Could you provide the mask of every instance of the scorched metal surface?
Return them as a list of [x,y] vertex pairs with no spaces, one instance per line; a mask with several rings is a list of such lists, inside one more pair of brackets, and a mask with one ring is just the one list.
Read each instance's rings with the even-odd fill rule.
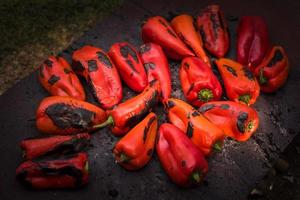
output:
[[[21,161],[21,151],[18,145],[23,138],[41,135],[37,131],[33,120],[36,108],[41,99],[48,95],[42,88],[38,82],[36,73],[32,74],[18,83],[0,97],[1,112],[0,117],[1,124],[0,145],[0,200],[53,199],[53,200],[84,199],[200,199],[245,199],[254,183],[261,179],[273,161],[298,132],[300,127],[299,104],[299,89],[300,81],[298,63],[299,59],[300,29],[299,25],[300,13],[300,3],[296,1],[243,1],[231,0],[219,2],[229,22],[232,45],[228,57],[234,57],[234,43],[235,33],[238,17],[244,15],[260,15],[265,18],[269,28],[271,39],[274,44],[280,44],[286,49],[290,59],[291,67],[291,72],[286,86],[275,94],[269,95],[262,94],[255,106],[261,120],[260,126],[256,134],[248,141],[242,144],[228,139],[222,152],[214,155],[209,159],[210,170],[205,182],[202,186],[190,189],[183,189],[178,187],[171,182],[163,171],[156,155],[145,168],[136,172],[128,172],[116,164],[111,151],[114,144],[118,139],[112,135],[108,129],[97,131],[92,137],[92,146],[89,151],[90,169],[90,182],[88,186],[78,190],[56,190],[38,191],[28,190],[15,180],[15,169]],[[61,54],[69,60],[72,52],[86,44],[91,44],[107,50],[115,42],[127,41],[137,46],[142,44],[140,36],[140,26],[147,17],[154,15],[161,15],[170,19],[174,14],[181,13],[195,14],[202,8],[210,3],[209,1],[195,1],[147,0],[142,2],[133,0],[127,2],[110,16],[104,19]],[[170,62],[172,77],[173,97],[184,99],[181,89],[178,76],[179,62]],[[154,110],[159,116],[161,122],[165,120],[161,106]],[[135,94],[125,87],[124,94],[126,99]],[[89,101],[95,102],[88,92]]]

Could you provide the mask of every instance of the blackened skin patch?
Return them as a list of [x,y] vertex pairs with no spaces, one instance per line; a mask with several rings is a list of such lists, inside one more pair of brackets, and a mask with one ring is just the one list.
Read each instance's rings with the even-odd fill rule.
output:
[[207,42],[207,39],[206,34],[202,25],[199,29],[199,31],[201,35],[202,39],[204,43],[211,44]]
[[281,51],[278,49],[276,49],[274,55],[271,60],[268,64],[267,67],[271,67],[275,65],[275,64],[283,59],[283,55]]
[[218,21],[217,17],[219,17],[215,14],[211,14],[210,17],[211,23],[212,21],[212,26],[215,37],[214,36],[215,40],[218,36],[218,28],[220,27]]
[[156,117],[155,118],[154,116],[150,118],[145,128],[144,129],[143,139],[143,143],[145,144],[149,130],[153,122],[155,121]]
[[110,68],[114,67],[113,66],[111,62],[106,54],[100,51],[98,51],[97,54],[99,61],[105,64],[106,67]]
[[226,65],[222,65],[225,67],[226,67],[227,71],[229,71],[233,76],[237,77],[237,74],[235,69],[230,66]]
[[171,29],[167,29],[167,32],[175,38],[177,38],[177,36]]
[[151,44],[147,43],[147,44],[142,45],[140,49],[140,53],[143,54],[151,50]]
[[220,24],[221,29],[225,30],[223,29],[225,29],[225,25],[223,20],[223,16],[219,10],[218,12],[218,16]]
[[137,72],[137,71],[134,66],[131,60],[126,60],[126,62],[130,67],[133,71]]
[[64,68],[64,73],[67,74],[71,73],[71,70],[70,70],[66,68]]
[[175,106],[176,104],[171,100],[170,99],[167,103],[167,108],[171,108]]
[[190,66],[186,61],[184,64],[184,67],[187,69],[189,69],[189,65]]
[[51,68],[53,64],[54,63],[50,60],[48,59],[44,61],[45,65]]
[[85,129],[91,126],[92,125],[95,114],[94,112],[81,108],[75,107],[62,103],[57,103],[49,106],[45,111],[45,112],[57,127],[63,129],[73,128],[78,129]]
[[239,114],[237,118],[237,127],[240,132],[243,133],[245,132],[245,122],[248,118],[248,113],[242,112],[244,113]]
[[193,124],[190,122],[188,122],[187,132],[187,136],[190,138],[193,137]]
[[151,156],[153,152],[153,149],[152,148],[147,151],[147,156]]
[[153,70],[157,67],[156,66],[154,63],[150,62],[149,63],[145,63],[144,66],[147,72],[148,71],[151,70],[149,69]]
[[250,68],[248,68],[244,66],[242,69],[245,76],[250,80],[254,80],[255,78],[253,74],[249,69]]
[[231,107],[227,104],[223,104],[219,107],[224,110],[227,110]]
[[50,85],[54,85],[56,82],[60,80],[60,77],[58,76],[53,75],[49,78],[48,82]]
[[128,58],[129,55],[131,55],[137,64],[138,62],[139,64],[139,61],[136,53],[130,46],[126,45],[120,47],[120,52],[123,58]]
[[72,66],[73,70],[77,72],[83,72],[85,69],[83,65],[82,65],[80,61],[73,61]]
[[88,70],[89,72],[93,72],[98,70],[98,68],[96,60],[89,60],[88,63]]
[[192,114],[193,117],[196,117],[200,115],[200,114],[196,109]]
[[158,20],[160,24],[161,23],[164,27],[168,28],[168,26],[163,20],[160,19]]
[[192,83],[189,88],[187,92],[187,95],[189,95],[189,94],[194,88],[194,83]]
[[214,104],[208,104],[203,106],[202,105],[199,109],[199,112],[202,113],[204,113],[208,111],[209,110],[213,109],[215,106]]

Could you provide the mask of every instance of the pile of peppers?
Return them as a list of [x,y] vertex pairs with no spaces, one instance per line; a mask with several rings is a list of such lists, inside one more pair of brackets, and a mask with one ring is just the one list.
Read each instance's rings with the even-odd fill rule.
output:
[[[200,11],[196,17],[185,14],[176,16],[169,22],[161,16],[154,16],[147,19],[141,28],[141,36],[144,44],[137,47],[125,41],[113,44],[108,52],[93,46],[84,46],[73,53],[71,66],[64,58],[51,56],[43,62],[38,71],[39,82],[51,96],[43,99],[36,110],[36,126],[39,131],[46,134],[41,137],[24,139],[20,144],[24,160],[16,170],[17,179],[26,186],[36,189],[75,188],[86,185],[89,179],[88,158],[86,151],[90,148],[91,133],[108,126],[113,134],[121,139],[113,146],[113,155],[117,164],[129,171],[138,170],[148,165],[155,151],[163,168],[172,181],[181,187],[189,187],[201,184],[209,169],[207,159],[222,150],[224,142],[228,137],[241,143],[249,140],[259,126],[259,117],[252,105],[256,102],[261,92],[272,93],[281,88],[287,80],[289,69],[288,57],[283,47],[270,44],[267,26],[263,18],[259,16],[242,16],[237,29],[236,59],[230,59],[225,57],[230,47],[230,40],[227,22],[219,5],[210,5]],[[185,99],[172,98],[172,82],[168,58],[181,62],[178,75]],[[98,103],[94,104],[86,101],[86,93],[77,75],[82,76]],[[168,121],[161,123],[155,112],[155,106],[162,104]],[[122,102],[123,92],[122,82],[137,94],[133,97]]]

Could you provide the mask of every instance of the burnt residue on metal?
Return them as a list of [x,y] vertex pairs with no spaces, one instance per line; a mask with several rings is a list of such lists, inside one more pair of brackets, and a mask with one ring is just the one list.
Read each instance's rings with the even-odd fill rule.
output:
[[144,66],[147,72],[151,69],[152,70],[153,70],[157,67],[156,66],[154,63],[150,62],[146,63],[144,63]]
[[276,49],[274,54],[272,58],[268,64],[267,67],[271,67],[275,65],[276,63],[282,60],[283,60],[283,56],[282,52],[278,49]]
[[233,76],[237,77],[237,75],[236,70],[232,67],[228,65],[223,64],[225,65],[222,66],[226,67],[227,71],[229,71]]
[[143,54],[150,51],[151,49],[151,44],[149,43],[147,43],[143,45],[140,47],[140,53]]
[[245,122],[247,121],[248,117],[248,113],[244,112],[243,112],[239,114],[237,118],[237,127],[240,132],[243,133],[245,132]]
[[109,58],[104,52],[99,51],[96,53],[98,58],[101,63],[105,64],[106,67],[110,68],[114,67],[113,66]]
[[245,76],[250,80],[254,80],[255,78],[254,74],[251,72],[249,68],[244,66],[242,69]]
[[89,72],[93,72],[98,70],[97,61],[95,60],[88,60],[88,70]]
[[169,28],[169,27],[163,20],[159,19],[158,18],[158,22],[164,26],[164,27]]
[[81,62],[79,61],[73,61],[72,63],[72,67],[75,72],[83,72],[85,69]]
[[120,47],[120,52],[122,57],[124,58],[128,58],[129,55],[131,55],[137,64],[138,62],[139,64],[139,61],[136,51],[131,47],[128,45],[124,45]]
[[60,77],[58,76],[53,75],[49,78],[48,82],[50,85],[54,85],[56,82],[60,80]]
[[216,107],[214,104],[209,104],[201,106],[198,110],[201,114],[202,113],[208,112],[207,111],[212,109]]
[[189,88],[187,92],[187,94],[188,96],[190,92],[194,89],[194,85],[196,84],[192,83]]
[[231,107],[227,104],[222,104],[221,103],[220,108],[224,110],[227,110]]
[[48,59],[44,61],[44,64],[48,67],[52,68],[53,62],[50,60]]
[[193,133],[194,129],[193,128],[193,124],[190,122],[188,122],[187,131],[187,133],[186,133],[189,138],[193,137]]
[[171,29],[167,29],[167,32],[175,38],[177,38],[177,36]]
[[152,148],[147,151],[147,156],[150,156],[148,157],[152,156],[153,150]]
[[95,116],[95,113],[89,110],[83,108],[77,107],[62,103],[55,103],[46,108],[45,112],[52,121],[56,127],[63,129],[73,128],[78,129],[86,129],[90,127],[93,123],[93,120]]
[[67,68],[64,68],[64,73],[67,74],[71,73],[71,70]]
[[149,131],[151,126],[156,119],[156,117],[154,116],[150,118],[145,128],[144,127],[143,140],[144,145],[145,144],[147,137]]

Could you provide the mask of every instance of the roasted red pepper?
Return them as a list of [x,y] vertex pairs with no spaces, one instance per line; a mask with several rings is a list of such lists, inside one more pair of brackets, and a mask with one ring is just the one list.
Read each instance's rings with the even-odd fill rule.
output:
[[210,5],[203,9],[197,17],[197,28],[202,38],[203,44],[204,42],[204,47],[212,54],[217,57],[224,57],[227,52],[229,48],[229,37],[227,23],[221,10],[219,5]]
[[189,15],[184,14],[176,17],[171,21],[171,25],[174,30],[182,41],[191,49],[192,49],[195,54],[210,67],[210,61],[203,48],[202,40],[199,34],[196,30],[194,26],[194,21],[193,17]]
[[144,42],[145,43],[149,43],[149,42],[157,44],[161,46],[165,52],[167,56],[173,59],[180,60],[186,57],[190,56],[194,56],[194,53],[190,51],[180,39],[170,25],[163,17],[159,16],[155,16],[148,19],[145,23],[142,28],[142,38]]
[[17,179],[22,183],[27,186],[37,189],[77,188],[84,185],[88,184],[88,168],[87,153],[80,153],[71,157],[64,158],[60,158],[56,160],[36,161],[27,161],[23,163],[17,168],[16,173]]
[[187,134],[187,135],[196,146],[207,156],[211,154],[212,150],[220,151],[223,143],[224,137],[225,136],[222,130],[213,123],[208,120],[190,105],[183,101],[178,99],[174,99],[170,98],[167,103],[166,106],[168,113],[168,117],[169,121],[180,129]]
[[119,103],[122,98],[122,88],[121,81],[119,77],[118,72],[116,68],[111,61],[107,54],[102,50],[98,48],[91,46],[85,46],[80,49],[75,51],[72,57],[73,61],[72,65],[75,72],[80,75],[84,77],[91,87],[94,95],[100,104],[101,107],[105,109],[109,109]]
[[23,155],[26,160],[31,160],[42,156],[46,156],[60,154],[66,154],[75,153],[83,150],[88,147],[90,139],[90,137],[88,133],[82,133],[82,134],[63,136],[54,136],[43,138],[26,139],[21,142],[20,145],[23,150]]
[[138,95],[118,105],[111,110],[107,111],[109,116],[106,122],[93,127],[95,128],[101,128],[110,125],[113,134],[117,136],[125,135],[129,130],[142,120],[157,103],[160,95],[160,86],[158,81],[155,80],[150,83],[148,87],[146,87],[144,91]]
[[263,59],[269,48],[269,39],[267,27],[262,17],[256,16],[243,16],[240,21],[238,26],[237,35],[237,61],[240,63],[249,67],[251,71],[254,71],[255,67],[260,64]]
[[165,123],[160,126],[158,134],[158,138],[156,148],[157,153],[160,161],[164,169],[172,181],[181,186],[187,187],[201,183],[208,171],[208,164],[200,150],[196,147],[182,131],[172,124]]
[[284,50],[281,46],[274,46],[267,54],[260,65],[255,69],[255,74],[259,82],[260,86],[260,87],[263,92],[270,93],[274,92],[284,85],[287,79],[289,72],[289,63],[288,58]]
[[230,100],[237,102],[242,102],[248,105],[254,104],[260,92],[260,88],[258,83],[253,73],[249,69],[249,68],[238,63],[232,60],[224,58],[215,61],[223,80],[227,95]]
[[200,59],[196,57],[187,57],[182,61],[179,73],[182,88],[185,96],[188,101],[193,105],[198,107],[202,105],[203,103],[214,100],[220,100],[222,93],[222,87],[220,83],[209,66],[205,62]]
[[256,111],[252,108],[245,105],[230,101],[217,101],[215,102],[209,102],[203,105],[199,108],[199,112],[203,114],[206,118],[215,124],[222,129],[225,134],[230,137],[239,141],[246,141],[251,137],[258,127],[259,123],[259,119]]
[[74,99],[70,97],[64,97],[55,96],[51,97],[48,97],[42,100],[36,112],[36,125],[39,130],[46,133],[66,135],[85,131],[89,130],[93,130],[93,126],[97,124],[103,123],[107,118],[105,111],[98,107],[92,104],[82,101]]
[[73,71],[70,66],[67,62],[63,57],[57,57],[51,56],[40,66],[38,76],[39,80],[42,85],[51,95],[56,96],[69,96],[81,100],[85,100],[85,93],[83,88],[78,78]]
[[161,88],[161,96],[160,101],[164,102],[170,97],[171,93],[171,78],[168,61],[164,53],[159,45],[152,43],[148,43],[141,46],[140,51],[141,57],[148,76],[148,81],[150,82],[154,80],[158,80],[160,84]]
[[153,153],[155,142],[157,131],[157,118],[154,113],[150,113],[150,114],[126,134],[122,139],[118,141],[113,150],[114,155],[116,159],[116,162],[125,168],[129,170],[136,170],[141,168],[145,166],[150,160]]
[[139,92],[143,91],[148,84],[147,76],[142,62],[139,54],[133,46],[126,42],[121,42],[123,43],[115,43],[110,49],[108,53],[108,54],[117,68],[119,73],[121,77],[128,86],[128,87],[137,92]]

